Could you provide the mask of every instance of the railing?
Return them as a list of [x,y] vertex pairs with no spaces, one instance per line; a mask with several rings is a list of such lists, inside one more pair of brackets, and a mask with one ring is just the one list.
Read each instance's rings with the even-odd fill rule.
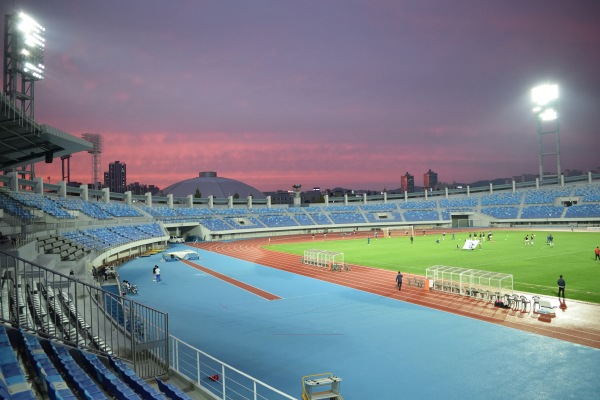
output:
[[0,319],[16,327],[35,332],[41,336],[61,341],[91,351],[111,354],[116,357],[132,362],[135,372],[143,378],[168,373],[168,318],[167,314],[122,297],[117,291],[113,292],[106,291],[96,285],[91,275],[82,276],[80,281],[0,250]]
[[232,367],[171,335],[169,339],[170,359],[170,368],[175,371],[206,391],[212,394],[215,399],[240,400],[295,400],[296,398],[286,394]]

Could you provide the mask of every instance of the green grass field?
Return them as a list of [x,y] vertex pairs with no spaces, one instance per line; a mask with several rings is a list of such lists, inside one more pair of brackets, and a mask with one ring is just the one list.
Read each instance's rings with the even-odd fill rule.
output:
[[[343,252],[346,263],[355,264],[416,274],[423,275],[428,267],[436,265],[452,266],[513,274],[515,290],[553,296],[557,294],[557,280],[561,273],[566,281],[566,298],[600,303],[600,261],[594,261],[594,250],[600,243],[600,233],[574,232],[552,232],[555,246],[551,247],[546,244],[547,232],[525,231],[503,231],[499,230],[494,232],[494,243],[484,242],[481,249],[467,250],[457,249],[457,245],[462,246],[469,233],[456,233],[456,239],[451,241],[451,233],[446,234],[444,241],[441,233],[415,237],[412,246],[409,237],[403,235],[389,238],[371,239],[369,246],[366,238],[357,239],[352,236],[336,236],[332,233],[326,241],[315,239],[303,243],[265,246],[269,249],[303,256],[304,250],[315,249]],[[524,244],[525,234],[535,234],[535,242],[533,246]]]

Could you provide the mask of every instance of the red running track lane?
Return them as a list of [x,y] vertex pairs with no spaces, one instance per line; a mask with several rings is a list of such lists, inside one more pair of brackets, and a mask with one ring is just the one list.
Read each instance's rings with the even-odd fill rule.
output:
[[227,276],[219,273],[212,270],[191,262],[187,260],[180,260],[188,265],[220,279],[231,284],[241,288],[251,293],[259,296],[271,301],[272,300],[280,300],[281,298],[275,295],[257,288],[234,279]]
[[[600,306],[596,304],[567,300],[565,309],[557,309],[555,316],[550,317],[535,313],[494,307],[490,302],[436,291],[427,291],[423,289],[404,285],[402,291],[398,291],[395,281],[396,272],[357,265],[352,265],[352,271],[334,272],[313,266],[302,264],[299,256],[264,249],[261,247],[271,243],[271,239],[259,238],[232,242],[209,242],[199,243],[193,246],[273,268],[314,278],[375,294],[456,314],[579,344],[600,349]],[[311,241],[311,235],[297,235],[272,238],[273,243],[289,243],[305,241]],[[339,240],[335,235],[331,240]]]

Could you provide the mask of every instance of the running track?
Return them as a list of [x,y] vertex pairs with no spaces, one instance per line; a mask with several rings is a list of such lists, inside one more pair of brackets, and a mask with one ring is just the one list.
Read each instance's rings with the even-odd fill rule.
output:
[[[298,256],[263,249],[262,246],[270,244],[269,239],[260,238],[230,242],[206,242],[189,245],[277,269],[302,275],[375,294],[424,306],[529,332],[600,349],[600,306],[583,302],[567,300],[565,309],[557,309],[555,317],[549,317],[535,313],[496,308],[491,303],[471,298],[412,287],[405,284],[402,291],[398,291],[395,282],[396,272],[357,265],[352,265],[352,270],[348,272],[334,272],[313,266],[303,265]],[[312,240],[310,235],[281,236],[276,239],[276,243],[290,243]],[[253,291],[252,287],[244,287],[245,290]]]

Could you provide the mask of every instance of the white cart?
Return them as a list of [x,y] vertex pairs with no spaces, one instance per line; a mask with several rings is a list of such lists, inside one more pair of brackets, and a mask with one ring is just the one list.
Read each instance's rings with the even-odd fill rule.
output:
[[302,400],[338,399],[343,400],[343,399],[340,393],[340,383],[342,379],[333,375],[332,373],[324,373],[320,374],[308,375],[302,378]]

